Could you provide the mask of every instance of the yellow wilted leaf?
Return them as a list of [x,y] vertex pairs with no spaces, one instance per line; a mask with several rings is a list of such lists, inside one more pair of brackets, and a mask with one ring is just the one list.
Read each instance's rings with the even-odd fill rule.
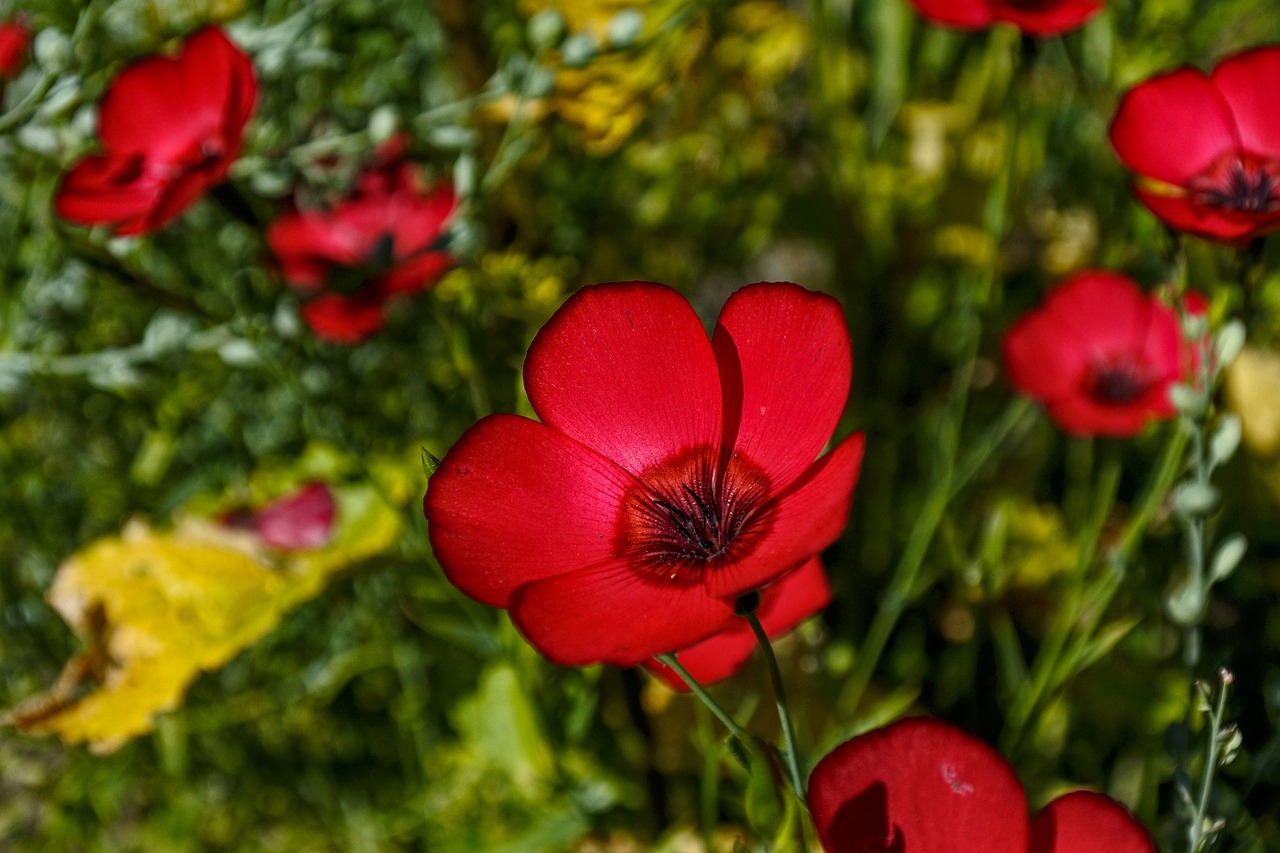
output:
[[98,540],[71,557],[59,568],[48,597],[51,604],[86,642],[86,650],[69,661],[55,686],[0,719],[30,732],[57,734],[70,744],[89,742],[95,752],[108,752],[150,729],[157,714],[177,707],[187,687],[201,671],[216,669],[273,629],[288,610],[317,594],[336,572],[391,545],[399,532],[399,515],[371,485],[334,488],[336,511],[332,535],[324,546],[308,551],[269,551],[254,533],[195,519],[183,519],[172,532],[157,532],[139,521],[129,524],[120,536]]

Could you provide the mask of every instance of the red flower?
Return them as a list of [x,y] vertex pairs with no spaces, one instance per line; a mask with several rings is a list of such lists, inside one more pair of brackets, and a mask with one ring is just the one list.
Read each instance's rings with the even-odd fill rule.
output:
[[[831,592],[820,560],[816,556],[799,568],[762,589],[758,617],[767,635],[772,639],[783,635],[830,603]],[[676,656],[678,661],[700,685],[707,685],[728,678],[745,664],[758,642],[747,620],[739,618],[731,621],[723,630],[707,639],[681,651]],[[661,662],[654,660],[645,662],[646,667],[674,690],[688,691],[688,686],[676,672]]]
[[362,175],[354,195],[328,211],[302,210],[284,215],[268,228],[266,238],[288,284],[313,297],[301,309],[304,318],[318,337],[337,343],[352,344],[363,340],[382,327],[384,303],[392,297],[418,292],[432,285],[452,263],[451,255],[435,247],[458,200],[448,184],[433,188],[424,185],[417,168],[405,162],[379,164]]
[[223,523],[230,526],[252,530],[268,548],[285,551],[301,551],[317,549],[328,545],[332,538],[336,507],[332,492],[323,482],[310,482],[296,491],[254,511],[240,510],[229,513],[223,518]]
[[1181,378],[1189,355],[1176,312],[1155,298],[1145,296],[1133,281],[1112,271],[1090,270],[1077,273],[1056,287],[1041,306],[1024,315],[1007,333],[1002,346],[1011,384],[1027,395],[1043,402],[1059,427],[1074,435],[1132,436],[1140,432],[1150,420],[1168,418],[1175,412],[1169,397],[1169,387]]
[[1100,794],[1080,790],[1057,798],[1028,822],[1025,793],[1008,763],[984,742],[945,722],[913,717],[854,738],[824,757],[814,769],[808,784],[808,800],[817,833],[827,853],[1119,853],[1155,853],[1156,848],[1145,830],[1121,805]]
[[23,65],[31,34],[27,27],[19,23],[9,22],[0,24],[0,81],[16,77]]
[[711,342],[688,302],[672,288],[634,281],[587,287],[570,298],[539,333],[529,349],[524,375],[530,403],[543,422],[507,415],[488,416],[466,432],[432,475],[424,503],[433,550],[450,580],[473,599],[510,609],[512,620],[533,645],[556,663],[635,665],[655,655],[685,649],[725,629],[739,596],[770,583],[812,559],[838,537],[845,524],[864,446],[861,434],[850,436],[817,461],[844,408],[851,375],[850,341],[837,301],[785,282],[742,287],[724,305]]
[[1231,56],[1220,62],[1209,75],[1189,66],[1147,79],[1126,93],[1111,124],[1110,139],[1120,159],[1139,176],[1135,191],[1141,201],[1169,226],[1207,239],[1239,245],[1280,229],[1280,121],[1275,120],[1274,93],[1280,85],[1280,46],[1265,46]]
[[111,225],[116,235],[135,235],[162,227],[192,205],[205,190],[222,182],[240,150],[244,128],[254,109],[258,91],[250,59],[217,28],[207,28],[190,37],[175,58],[152,56],[133,63],[111,82],[100,106],[99,129],[103,153],[81,159],[64,178],[54,203],[58,215],[77,223]]
[[1051,36],[1079,27],[1103,8],[1103,0],[910,0],[924,17],[935,23],[965,29],[977,29],[989,27],[998,22],[1008,23],[1033,36]]

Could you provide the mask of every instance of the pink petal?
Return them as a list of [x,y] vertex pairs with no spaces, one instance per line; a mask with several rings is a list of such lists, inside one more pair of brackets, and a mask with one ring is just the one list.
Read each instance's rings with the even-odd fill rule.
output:
[[997,752],[978,739],[953,726],[936,720],[913,718],[870,732],[842,744],[818,763],[809,780],[808,799],[819,838],[830,853],[865,851],[869,853],[1026,853],[1028,836],[1025,795],[1010,766]]
[[1057,798],[1037,814],[1031,825],[1030,853],[1156,853],[1156,847],[1146,831],[1123,806],[1103,795],[1087,791],[1077,791]]
[[510,597],[511,620],[532,645],[553,662],[570,667],[603,663],[633,667],[652,657],[692,645],[723,629],[733,615],[734,603],[708,595],[700,584],[671,582],[659,571],[612,561],[523,585]]
[[429,481],[424,507],[432,547],[449,580],[466,594],[488,604],[505,607],[517,586],[612,560],[623,497],[627,490],[640,487],[628,473],[587,447],[537,422],[511,415],[492,415],[473,425],[449,451]]
[[1280,157],[1280,112],[1276,110],[1275,93],[1280,87],[1280,46],[1271,45],[1243,52],[1227,58],[1218,64],[1211,74],[1211,79],[1229,106],[1239,132],[1240,141],[1244,151],[1258,156],[1270,158]]
[[449,253],[424,251],[409,258],[381,277],[380,282],[385,293],[389,295],[406,295],[419,292],[433,285],[453,264],[453,258]]
[[311,550],[323,547],[331,541],[336,508],[332,493],[326,484],[313,481],[296,491],[258,510],[253,517],[253,525],[260,538],[270,548],[293,551]]
[[922,16],[934,23],[963,28],[977,29],[991,25],[995,20],[990,0],[911,0],[912,4]]
[[[827,606],[831,600],[831,591],[821,562],[817,557],[762,589],[758,617],[767,635],[772,639],[780,637]],[[758,642],[745,619],[735,618],[719,633],[678,653],[676,658],[700,685],[712,684],[733,675],[747,661]],[[675,690],[685,691],[689,689],[681,677],[663,663],[651,659],[643,665]]]
[[1128,91],[1121,101],[1110,128],[1111,142],[1121,160],[1135,172],[1168,184],[1183,186],[1225,153],[1238,150],[1239,141],[1234,120],[1225,100],[1207,76],[1195,68],[1186,67],[1149,78]]
[[303,305],[300,313],[318,339],[340,344],[356,344],[366,339],[384,325],[383,300],[362,295],[352,297],[331,293],[324,293],[310,300]]
[[1059,0],[1035,9],[1020,8],[1016,3],[1006,2],[993,2],[997,19],[1011,23],[1027,34],[1040,37],[1057,35],[1080,27],[1104,8],[1101,0]]
[[782,490],[810,465],[828,442],[845,406],[852,372],[851,345],[843,312],[836,299],[787,283],[764,283],[746,286],[732,295],[723,308],[712,340],[723,390],[724,444],[760,466],[768,475],[773,489]]
[[739,559],[716,567],[706,576],[706,587],[713,596],[735,597],[771,582],[795,567],[811,559],[836,541],[845,526],[863,454],[864,440],[861,432],[848,437],[828,454],[818,460],[785,492],[773,500],[765,512],[769,514],[771,524],[755,548]]
[[721,430],[721,389],[711,345],[699,319],[683,296],[668,286],[644,281],[586,287],[571,297],[539,332],[529,350],[524,369],[525,385],[533,408],[545,423],[579,440],[636,474],[680,452],[698,446],[718,450]]

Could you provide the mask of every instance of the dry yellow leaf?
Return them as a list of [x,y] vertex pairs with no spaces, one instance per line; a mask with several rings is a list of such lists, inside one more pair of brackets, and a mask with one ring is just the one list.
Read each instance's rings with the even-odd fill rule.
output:
[[181,520],[172,532],[158,532],[139,522],[131,523],[120,536],[98,540],[74,555],[58,569],[48,600],[85,641],[87,650],[71,660],[53,688],[0,719],[34,733],[56,733],[70,744],[88,742],[95,752],[108,752],[151,728],[156,715],[178,706],[187,687],[201,671],[214,670],[276,627],[285,612],[317,594],[337,570],[389,547],[399,533],[399,513],[370,485],[335,488],[336,523],[327,545],[310,551],[277,552],[267,549],[255,534],[195,519]]

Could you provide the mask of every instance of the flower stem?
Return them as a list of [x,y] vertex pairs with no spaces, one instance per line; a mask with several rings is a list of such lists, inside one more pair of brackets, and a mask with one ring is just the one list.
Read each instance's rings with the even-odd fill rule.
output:
[[770,641],[754,609],[743,614],[749,624],[766,661],[775,697],[775,703],[785,744],[785,762],[793,795],[801,802],[805,802],[804,778],[801,770],[793,724],[786,699],[780,669]]
[[730,732],[734,737],[744,745],[749,742],[749,735],[707,692],[689,673],[678,660],[674,653],[656,655],[656,659],[676,672],[689,688],[720,721]]

